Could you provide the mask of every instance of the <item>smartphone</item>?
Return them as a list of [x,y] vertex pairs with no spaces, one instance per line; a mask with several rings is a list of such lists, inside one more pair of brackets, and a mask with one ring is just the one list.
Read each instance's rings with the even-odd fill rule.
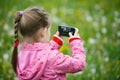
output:
[[59,31],[61,36],[64,36],[69,37],[69,32],[73,32],[72,33],[73,36],[76,30],[77,29],[72,27],[66,26],[58,26],[58,31]]

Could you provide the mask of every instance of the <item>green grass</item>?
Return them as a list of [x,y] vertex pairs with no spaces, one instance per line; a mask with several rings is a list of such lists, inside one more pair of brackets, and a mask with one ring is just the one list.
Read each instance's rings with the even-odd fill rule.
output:
[[[74,74],[67,74],[67,79],[70,80],[119,80],[120,78],[120,27],[120,7],[119,9],[120,1],[118,0],[68,0],[23,0],[25,1],[17,0],[0,0],[0,80],[13,80],[15,79],[15,75],[12,69],[10,62],[13,47],[14,35],[14,15],[17,10],[23,10],[28,7],[31,6],[36,6],[43,7],[50,15],[52,19],[53,25],[52,24],[51,35],[52,35],[56,32],[58,24],[59,25],[63,25],[74,26],[78,28],[79,28],[79,33],[84,42],[84,45],[87,57],[86,64],[86,68],[81,72]],[[65,45],[64,43],[63,47],[60,50],[66,54],[71,55],[68,42],[68,38],[64,38]]]

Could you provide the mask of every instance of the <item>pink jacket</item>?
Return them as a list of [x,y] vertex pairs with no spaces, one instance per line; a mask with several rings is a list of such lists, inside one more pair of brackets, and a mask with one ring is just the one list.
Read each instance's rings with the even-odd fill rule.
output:
[[73,73],[78,72],[84,69],[86,60],[86,58],[84,50],[81,39],[76,37],[72,38],[69,39],[70,44],[72,51],[72,57],[65,55],[58,50],[61,46],[63,42],[62,41],[59,37],[55,36],[54,36],[50,43],[40,43],[28,44],[26,43],[22,44],[21,50],[18,57],[17,73],[18,77],[19,80],[66,80],[66,73]]

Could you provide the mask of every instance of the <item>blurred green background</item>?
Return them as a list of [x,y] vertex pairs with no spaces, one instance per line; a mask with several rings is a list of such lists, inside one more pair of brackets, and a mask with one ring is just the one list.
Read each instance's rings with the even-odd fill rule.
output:
[[[52,35],[56,32],[57,28],[58,25],[62,25],[73,26],[79,28],[79,32],[81,37],[83,40],[87,58],[86,63],[86,68],[81,72],[80,72],[73,74],[67,74],[67,80],[120,80],[120,0],[0,0],[0,80],[17,80],[17,79],[12,69],[10,62],[13,47],[14,37],[14,15],[17,10],[23,10],[28,7],[32,6],[36,6],[43,7],[50,15],[52,19],[53,25],[52,23],[51,35]],[[60,50],[66,54],[71,55],[68,42],[68,38],[64,37],[64,44],[62,48]]]

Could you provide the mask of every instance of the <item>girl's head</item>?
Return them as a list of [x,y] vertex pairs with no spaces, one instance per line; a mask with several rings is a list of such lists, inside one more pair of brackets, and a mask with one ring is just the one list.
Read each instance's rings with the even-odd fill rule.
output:
[[[37,42],[42,41],[48,41],[49,38],[46,39],[48,40],[43,39],[46,37],[46,35],[44,35],[49,33],[50,25],[51,25],[50,20],[48,13],[43,10],[43,9],[35,7],[31,8],[28,8],[23,11],[24,12],[20,11],[20,12],[18,11],[15,16],[15,24],[17,28],[20,32],[24,38],[24,40],[29,39],[28,41]],[[50,37],[48,36],[51,34],[47,35],[47,37]]]
[[23,11],[17,11],[15,15],[15,34],[14,32],[15,36],[15,43],[13,52],[12,61],[12,65],[15,72],[16,72],[17,58],[17,47],[16,43],[18,43],[18,31],[20,32],[24,39],[24,41],[31,43],[38,42],[48,42],[50,37],[50,29],[51,23],[50,18],[47,12],[44,12],[46,11],[40,8],[34,7],[31,8],[28,8]]

